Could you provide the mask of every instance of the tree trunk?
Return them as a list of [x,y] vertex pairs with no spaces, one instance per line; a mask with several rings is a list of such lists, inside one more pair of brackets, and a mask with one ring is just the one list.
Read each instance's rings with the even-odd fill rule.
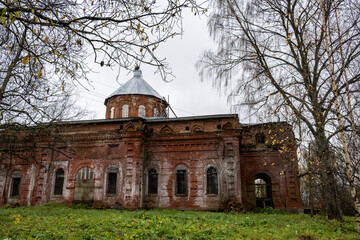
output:
[[324,198],[326,213],[329,219],[335,219],[342,222],[343,220],[343,215],[340,206],[338,197],[337,183],[335,177],[334,164],[332,164],[332,160],[330,156],[330,149],[328,140],[326,139],[324,131],[319,130],[322,131],[316,136],[317,150],[317,156],[320,161],[320,174],[324,192]]
[[[350,161],[347,142],[342,118],[338,96],[338,92],[332,61],[331,51],[329,41],[329,37],[327,33],[328,28],[327,23],[325,19],[325,11],[324,4],[322,0],[320,0],[320,4],[321,8],[323,24],[323,30],[325,34],[326,49],[328,54],[328,58],[331,78],[332,90],[335,96],[335,100],[336,114],[338,122],[338,127],[340,131],[343,153],[344,151],[344,159],[346,166],[346,172],[349,180],[351,193],[353,199],[356,212],[356,216],[358,227],[358,234],[360,237],[360,204],[359,199],[355,185],[354,176],[351,166]],[[351,101],[348,102],[350,109],[350,113],[352,108]],[[346,72],[344,65],[343,56],[342,60],[344,71]],[[349,92],[347,92],[347,96],[349,97]],[[341,47],[341,55],[342,53],[342,44]],[[345,75],[346,81],[347,81],[346,73]],[[338,24],[338,18],[336,18],[337,22]],[[354,137],[357,138],[356,134]]]

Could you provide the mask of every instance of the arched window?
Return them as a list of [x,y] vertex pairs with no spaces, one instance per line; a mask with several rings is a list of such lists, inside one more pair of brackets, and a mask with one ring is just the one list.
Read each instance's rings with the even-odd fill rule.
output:
[[124,104],[126,105],[123,105],[122,110],[122,118],[127,118],[128,116],[129,109],[128,105]]
[[256,207],[272,207],[273,205],[272,201],[271,188],[271,180],[269,176],[265,174],[258,174],[255,178],[254,183],[255,189]]
[[185,166],[181,166],[176,169],[176,194],[181,195],[186,195],[187,193],[187,169]]
[[144,105],[140,105],[139,107],[138,114],[139,117],[145,117],[145,111],[146,113],[145,106]]
[[154,117],[158,117],[159,116],[159,112],[157,108],[155,106],[154,111]]
[[115,114],[115,107],[111,107],[110,112],[110,118],[113,119]]
[[216,168],[211,166],[211,167],[208,168],[206,173],[207,177],[207,194],[218,194],[218,183],[217,170]]
[[62,195],[63,191],[64,177],[64,170],[61,168],[57,170],[55,176],[54,193],[54,195]]
[[256,143],[265,143],[265,136],[263,132],[259,132],[255,134],[255,137]]
[[81,169],[80,169],[77,174],[76,179],[77,180],[89,180],[93,179],[94,175],[92,169],[88,168],[89,167],[85,167]]
[[157,194],[158,190],[158,173],[156,169],[154,168],[150,168],[148,172],[148,194]]
[[20,193],[21,176],[21,172],[14,172],[12,175],[12,183],[10,196],[13,197],[18,197]]
[[114,167],[109,167],[107,170],[107,191],[106,189],[107,194],[116,194],[117,190],[117,184],[118,168]]

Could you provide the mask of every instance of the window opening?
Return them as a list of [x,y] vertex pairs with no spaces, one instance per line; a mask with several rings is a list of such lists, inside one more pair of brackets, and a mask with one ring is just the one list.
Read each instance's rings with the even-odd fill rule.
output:
[[57,170],[55,176],[54,194],[55,195],[62,195],[63,191],[64,177],[64,170],[60,168],[60,169]]
[[260,132],[256,133],[255,137],[256,141],[256,143],[265,143],[265,136],[263,132]]
[[159,112],[157,108],[155,106],[154,111],[154,117],[159,117]]
[[187,193],[187,172],[186,168],[180,168],[176,170],[176,194],[182,195],[186,195]]
[[110,118],[113,119],[115,114],[115,107],[111,107],[110,112]]
[[13,173],[12,177],[12,181],[11,196],[14,197],[18,197],[20,192],[21,177],[21,173],[20,172],[16,172],[14,173]]
[[108,173],[107,188],[107,194],[116,194],[117,182],[117,173],[111,172]]
[[144,105],[140,105],[139,107],[138,114],[139,117],[145,117],[145,106]]
[[116,194],[117,190],[117,184],[118,168],[112,166],[107,169],[107,188],[106,193],[109,194]]
[[148,194],[157,194],[158,190],[158,173],[156,169],[152,168],[148,170]]
[[127,118],[128,116],[129,109],[128,105],[123,105],[122,110],[122,116],[123,118]]
[[207,194],[218,194],[218,186],[217,169],[214,167],[209,167],[207,170]]

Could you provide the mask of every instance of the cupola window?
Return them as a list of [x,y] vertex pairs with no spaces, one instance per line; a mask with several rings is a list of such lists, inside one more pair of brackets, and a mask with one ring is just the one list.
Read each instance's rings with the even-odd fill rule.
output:
[[122,116],[123,118],[127,118],[128,116],[129,109],[128,105],[123,105],[122,110]]
[[115,114],[115,107],[111,107],[110,114],[110,118],[113,119]]
[[139,107],[138,114],[139,117],[145,117],[145,106],[144,105],[140,105]]
[[159,112],[157,108],[154,108],[154,117],[158,117],[159,116]]

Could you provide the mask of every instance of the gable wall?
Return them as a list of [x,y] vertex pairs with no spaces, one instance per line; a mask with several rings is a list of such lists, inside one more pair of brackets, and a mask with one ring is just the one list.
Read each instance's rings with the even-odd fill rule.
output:
[[[246,127],[243,129],[242,138],[240,146],[240,153],[241,165],[244,166],[241,171],[242,179],[243,204],[249,208],[255,208],[255,188],[254,183],[255,177],[259,174],[265,174],[270,177],[271,181],[273,204],[274,208],[286,210],[296,210],[302,208],[299,181],[296,177],[298,170],[297,166],[296,145],[291,126],[286,123],[276,123],[271,124],[265,124]],[[260,132],[265,134],[265,143],[257,143],[255,135]]]

